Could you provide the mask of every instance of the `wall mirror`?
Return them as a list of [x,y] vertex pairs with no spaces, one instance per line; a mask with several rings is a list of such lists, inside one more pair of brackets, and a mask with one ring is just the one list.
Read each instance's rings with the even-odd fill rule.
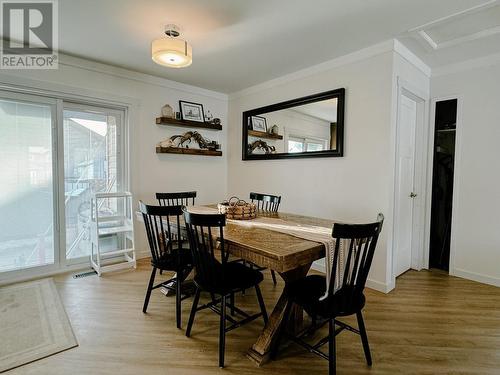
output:
[[344,112],[345,96],[345,88],[338,89],[253,109],[243,113],[243,127],[242,154],[243,160],[277,159],[299,157],[343,157]]

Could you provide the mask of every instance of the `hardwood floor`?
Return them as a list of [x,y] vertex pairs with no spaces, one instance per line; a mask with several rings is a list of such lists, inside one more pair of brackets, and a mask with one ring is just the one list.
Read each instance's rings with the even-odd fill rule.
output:
[[[217,365],[218,316],[208,310],[197,313],[191,338],[186,338],[183,331],[175,329],[175,305],[173,297],[165,297],[158,291],[153,291],[147,315],[141,312],[150,269],[147,261],[140,261],[138,269],[79,279],[73,279],[71,274],[54,277],[79,343],[78,347],[10,371],[8,375],[31,374],[140,374],[265,374],[327,374],[327,362],[291,344],[279,355],[278,360],[258,368],[244,354],[253,343],[264,325],[260,319],[227,334],[226,343],[226,369],[220,370]],[[366,291],[367,303],[364,313],[373,359],[372,368],[366,366],[359,336],[345,331],[339,335],[337,343],[338,373],[343,374],[452,374],[500,374],[500,288],[485,285],[449,276],[438,272],[410,271],[398,278],[396,289],[387,295],[370,290]],[[262,288],[267,307],[271,309],[283,286],[282,280],[274,287],[268,270]],[[237,306],[250,311],[259,311],[254,291],[247,291],[246,295],[237,297]],[[192,299],[187,299],[183,305],[183,328],[185,328]],[[345,319],[354,325],[355,320]]]

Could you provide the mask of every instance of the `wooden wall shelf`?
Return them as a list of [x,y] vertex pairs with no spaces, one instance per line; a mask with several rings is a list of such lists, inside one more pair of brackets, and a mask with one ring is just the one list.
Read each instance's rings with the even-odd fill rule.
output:
[[213,156],[222,156],[222,151],[217,151],[202,149],[185,148],[171,147],[161,147],[157,146],[156,149],[156,153],[161,153],[184,154],[194,155]]
[[203,123],[199,122],[184,120],[180,120],[172,118],[158,117],[156,120],[156,124],[161,125],[174,126],[181,127],[198,128],[212,130],[222,130],[222,125],[218,124],[214,124],[206,122]]
[[283,138],[283,136],[281,135],[268,133],[266,132],[251,130],[249,129],[248,131],[248,135],[251,136],[262,138],[273,139],[278,140],[282,140]]

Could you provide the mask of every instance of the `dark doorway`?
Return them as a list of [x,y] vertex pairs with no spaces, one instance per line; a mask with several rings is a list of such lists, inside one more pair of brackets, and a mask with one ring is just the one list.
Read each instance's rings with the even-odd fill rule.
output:
[[435,133],[433,171],[431,216],[430,247],[429,267],[449,271],[451,228],[453,193],[455,146],[457,114],[457,99],[452,99],[436,102],[435,119]]

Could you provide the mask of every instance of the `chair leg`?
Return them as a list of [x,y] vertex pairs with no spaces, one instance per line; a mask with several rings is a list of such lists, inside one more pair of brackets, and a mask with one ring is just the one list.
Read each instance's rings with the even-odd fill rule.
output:
[[336,373],[336,362],[335,331],[335,321],[336,320],[333,319],[329,320],[329,375],[335,375]]
[[271,270],[271,274],[274,286],[275,285],[277,285],[277,281],[276,277],[275,272],[274,270]]
[[226,325],[225,326],[226,318],[226,296],[222,296],[221,308],[220,323],[219,347],[219,367],[222,368],[224,367],[225,343],[225,339]]
[[230,313],[233,317],[235,314],[235,308],[234,310],[235,300],[234,293],[233,291],[230,295]]
[[177,328],[180,329],[181,327],[181,297],[182,283],[179,271],[177,275],[175,282],[176,282],[176,320]]
[[262,295],[259,285],[255,285],[255,288],[258,301],[265,325],[267,325],[268,321],[268,317],[264,301]]
[[153,267],[150,278],[147,290],[143,307],[143,313],[146,313],[150,298],[154,282],[156,273],[156,267]]
[[359,329],[365,355],[368,366],[372,366],[372,360],[369,345],[365,327],[364,322],[361,311],[360,311],[356,313],[358,324]]
[[289,315],[290,315],[291,308],[293,304],[292,302],[288,301],[285,307],[281,324],[278,328],[278,331],[276,336],[276,340],[271,349],[271,359],[275,359],[279,350],[279,346],[282,340],[285,331],[288,324]]
[[190,338],[190,335],[196,312],[201,292],[199,288],[197,288],[195,294],[192,307],[191,310],[187,328],[186,331],[186,336]]

